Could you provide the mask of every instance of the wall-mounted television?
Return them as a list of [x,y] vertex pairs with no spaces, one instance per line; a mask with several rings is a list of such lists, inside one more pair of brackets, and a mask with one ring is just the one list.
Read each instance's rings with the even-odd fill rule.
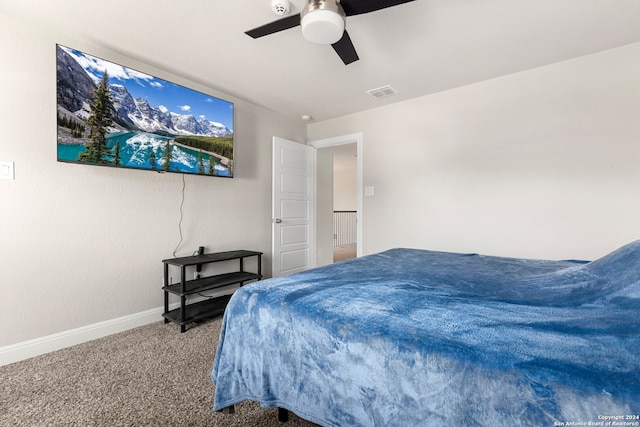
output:
[[233,177],[234,125],[234,107],[233,103],[96,57],[61,45],[56,45],[57,79],[57,160],[63,162],[211,176]]

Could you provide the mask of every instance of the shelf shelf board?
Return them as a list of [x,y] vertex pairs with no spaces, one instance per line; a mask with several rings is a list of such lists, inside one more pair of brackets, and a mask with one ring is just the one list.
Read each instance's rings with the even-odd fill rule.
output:
[[185,284],[184,293],[181,289],[181,283],[178,283],[164,286],[162,289],[176,295],[181,296],[188,295],[204,291],[222,287],[238,283],[242,284],[245,282],[261,279],[261,275],[249,272],[232,272],[186,281]]
[[164,318],[180,325],[206,320],[224,313],[226,306],[232,295],[224,295],[219,297],[213,298],[187,305],[185,312],[185,319],[183,322],[180,317],[180,309],[175,309],[163,314]]
[[234,251],[230,251],[213,253],[198,255],[174,258],[166,259],[162,261],[163,263],[178,266],[190,266],[215,262],[237,259],[254,256],[262,255],[264,253],[261,252],[245,250],[236,250]]

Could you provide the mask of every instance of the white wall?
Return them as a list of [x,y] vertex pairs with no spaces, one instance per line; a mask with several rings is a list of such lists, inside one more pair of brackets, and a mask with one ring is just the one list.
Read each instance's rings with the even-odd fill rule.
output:
[[355,144],[349,144],[340,146],[328,148],[333,151],[334,155],[333,172],[334,181],[333,210],[339,210],[356,211],[358,202],[357,191],[357,160],[354,154],[356,151]]
[[0,347],[163,306],[161,259],[170,258],[180,240],[179,227],[183,175],[156,173],[60,163],[56,162],[56,81],[55,44],[60,43],[206,93],[235,101],[236,119],[235,179],[185,176],[185,185],[182,230],[184,239],[176,251],[177,256],[191,255],[201,244],[209,251],[244,249],[264,251],[263,272],[270,275],[271,255],[271,143],[273,134],[294,140],[304,140],[305,128],[276,114],[109,51],[86,40],[36,27],[5,15],[0,15],[0,56],[2,60],[0,84],[0,114],[2,126],[0,141],[0,161],[15,161],[15,181],[0,181],[0,300],[4,304],[0,314]]
[[374,186],[376,195],[364,198],[363,254],[398,246],[540,258],[596,258],[640,236],[640,44],[632,45],[330,120],[309,125],[307,139],[312,140],[359,132],[364,134],[364,186]]
[[334,210],[351,211],[357,211],[357,192],[356,177],[357,168],[355,160],[353,162],[352,169],[348,170],[344,169],[339,171],[334,171]]
[[322,232],[316,233],[316,265],[320,266],[333,263],[333,200],[334,196],[333,153],[332,148],[323,148],[317,150],[317,181],[316,204],[316,229]]

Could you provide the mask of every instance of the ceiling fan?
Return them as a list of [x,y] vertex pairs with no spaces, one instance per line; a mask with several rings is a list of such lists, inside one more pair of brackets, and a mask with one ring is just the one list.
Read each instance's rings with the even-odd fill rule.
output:
[[254,39],[298,26],[302,27],[303,36],[309,41],[320,44],[331,44],[335,51],[346,65],[358,60],[359,58],[351,40],[345,28],[346,18],[348,16],[363,14],[398,5],[416,0],[307,0],[307,3],[301,12],[278,20],[245,32]]

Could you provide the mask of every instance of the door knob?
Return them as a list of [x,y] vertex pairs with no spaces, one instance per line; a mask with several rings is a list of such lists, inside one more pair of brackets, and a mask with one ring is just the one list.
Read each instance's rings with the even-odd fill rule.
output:
[[273,218],[272,222],[277,224],[282,223],[282,219],[278,218],[274,219]]

